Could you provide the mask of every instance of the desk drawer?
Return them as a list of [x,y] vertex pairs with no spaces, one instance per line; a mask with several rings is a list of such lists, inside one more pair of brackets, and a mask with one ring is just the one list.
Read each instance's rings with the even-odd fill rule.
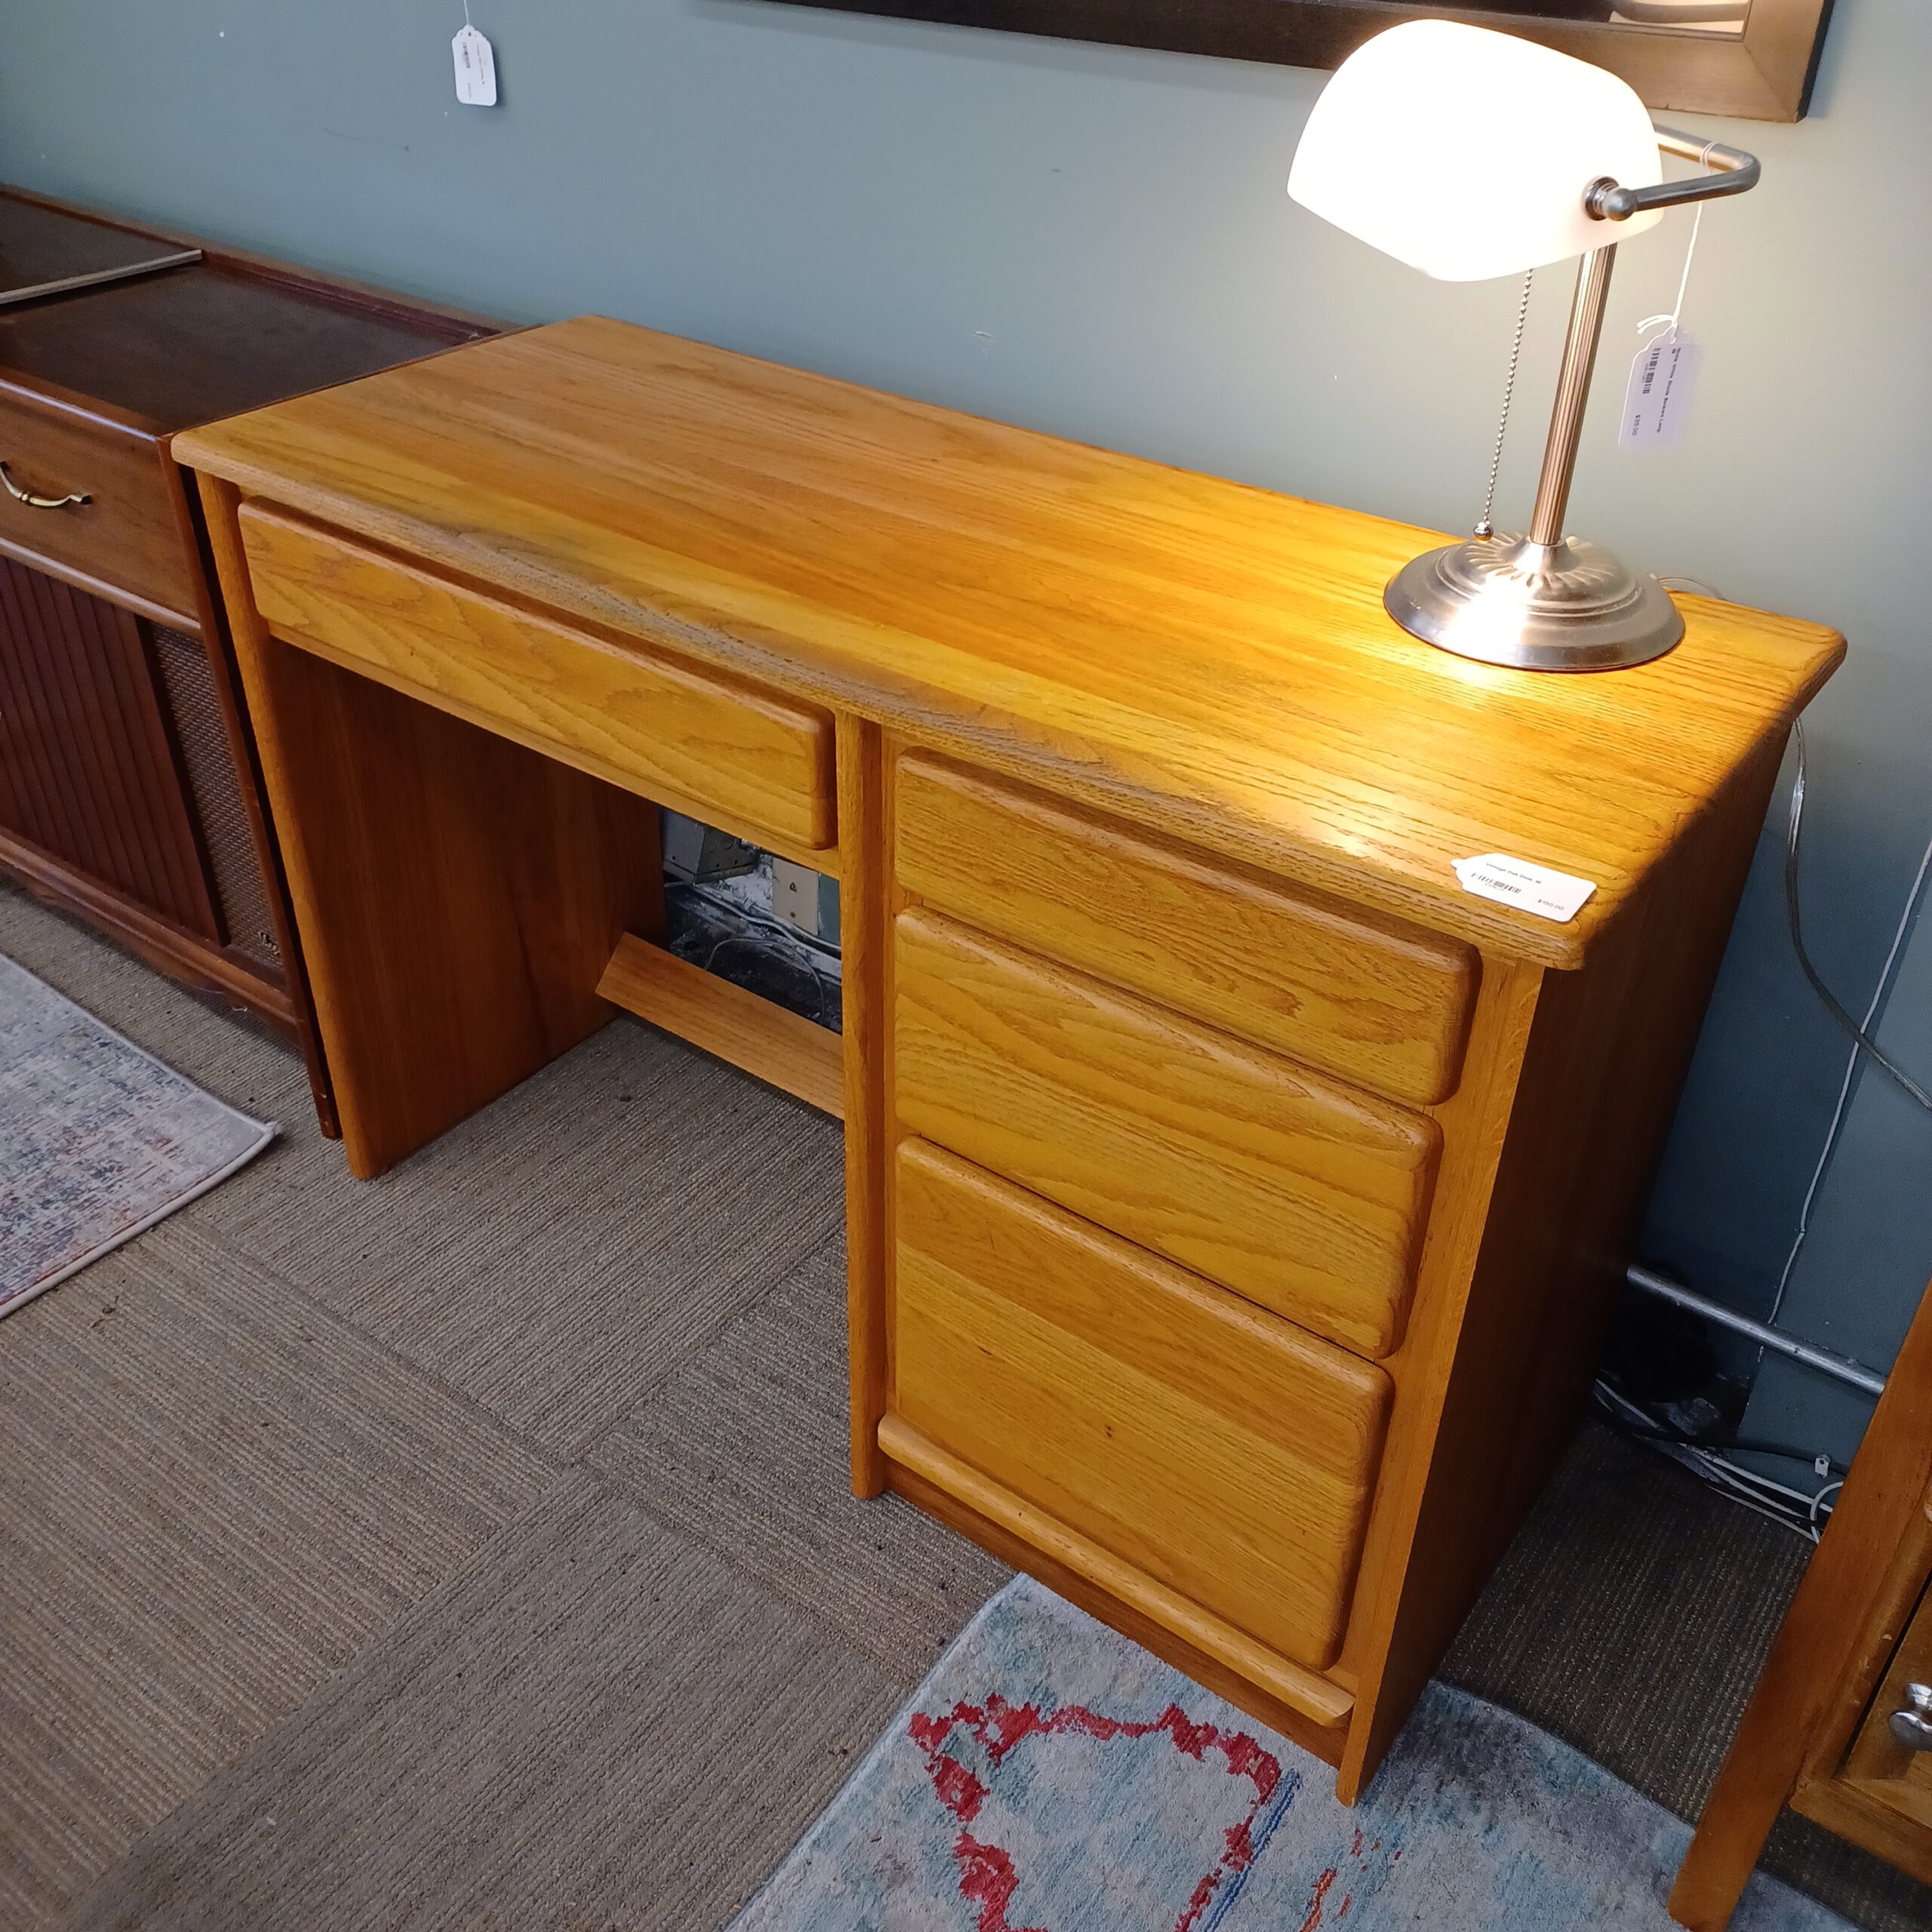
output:
[[79,574],[110,592],[122,591],[198,629],[195,577],[170,473],[155,439],[61,410],[0,394],[0,457],[14,486],[42,497],[86,494],[88,502],[55,509],[34,507],[0,491],[0,538],[17,558]]
[[987,931],[1134,989],[1207,1022],[1404,1101],[1431,1105],[1454,1091],[1460,1074],[1478,973],[1469,947],[1305,896],[1054,801],[918,755],[902,760],[895,773],[896,867],[900,883],[929,903]]
[[[1833,1781],[1879,1829],[1860,1840],[1903,1868],[1932,1883],[1932,1726],[1922,1692],[1932,1681],[1932,1582],[1929,1583],[1887,1667],[1863,1723]],[[1932,1495],[1926,1503],[1932,1514]]]
[[1432,1119],[1358,1093],[1260,1050],[1002,946],[930,912],[913,910],[896,921],[894,1085],[898,1117],[912,1131],[1305,1326],[1371,1356],[1387,1354],[1401,1340],[1439,1151],[1440,1133]]
[[637,645],[617,646],[474,592],[257,503],[244,503],[238,518],[257,607],[275,634],[470,721],[822,869],[835,839],[834,728],[829,714]]
[[896,1169],[895,1414],[918,1434],[1164,1585],[1286,1657],[1319,1670],[1333,1662],[1342,1641],[1390,1401],[1384,1374],[921,1141],[901,1146]]

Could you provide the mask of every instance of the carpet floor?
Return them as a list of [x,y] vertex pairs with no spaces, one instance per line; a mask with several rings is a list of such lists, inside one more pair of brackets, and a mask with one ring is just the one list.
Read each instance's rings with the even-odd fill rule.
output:
[[[839,1133],[819,1115],[638,1025],[621,1021],[377,1183],[355,1184],[315,1130],[297,1061],[10,888],[0,888],[0,949],[232,1105],[284,1123],[283,1140],[230,1181],[0,1324],[0,1924],[15,1932],[68,1928],[721,1928],[783,1859],[950,1640],[1007,1577],[995,1561],[897,1501],[858,1505],[845,1488]],[[1637,1448],[1586,1429],[1459,1640],[1444,1675],[1543,1726],[1681,1816],[1695,1812],[1802,1563],[1804,1546]],[[1932,1924],[1932,1894],[1795,1820],[1786,1821],[1770,1867],[1869,1932]]]

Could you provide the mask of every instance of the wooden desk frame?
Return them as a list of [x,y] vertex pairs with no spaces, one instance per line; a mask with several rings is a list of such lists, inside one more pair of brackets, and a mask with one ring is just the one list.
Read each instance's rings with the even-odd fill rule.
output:
[[[1271,829],[1235,799],[1225,772],[1177,789],[1152,753],[1114,745],[1069,683],[1079,734],[1042,722],[1023,729],[964,685],[920,681],[903,636],[837,629],[879,656],[869,669],[812,641],[823,608],[753,575],[756,540],[736,538],[718,594],[744,598],[758,621],[726,632],[691,615],[693,569],[663,525],[712,487],[707,454],[678,470],[677,494],[657,499],[649,565],[668,586],[618,619],[614,577],[560,561],[576,537],[526,568],[521,555],[551,540],[512,520],[494,546],[469,531],[487,492],[460,511],[465,562],[388,512],[364,513],[351,488],[300,475],[312,412],[244,419],[195,439],[201,485],[238,657],[287,860],[346,1149],[357,1174],[377,1174],[629,1008],[844,1118],[848,1203],[852,1484],[862,1497],[892,1488],[1029,1571],[1337,1766],[1349,1802],[1372,1774],[1573,1426],[1622,1275],[1624,1249],[1672,1110],[1792,719],[1842,651],[1830,633],[1705,606],[1698,623],[1720,690],[1703,775],[1619,872],[1597,863],[1602,899],[1568,929],[1460,895],[1426,857],[1361,851],[1348,815],[1327,848]],[[1247,1024],[1223,1017],[1231,987],[1260,1000],[1282,965],[1278,948],[1208,960],[1198,986],[1148,998],[1173,960],[1112,975],[1072,931],[1020,942],[1058,960],[984,940],[1027,998],[1095,1001],[1107,1026],[1171,1044],[1148,1063],[1153,1084],[1184,1078],[1189,1054],[1244,1070],[1297,1109],[1341,1124],[1311,1158],[1344,1217],[1396,1185],[1348,1136],[1401,1130],[1426,1158],[1417,1245],[1400,1300],[1269,1312],[1268,1243],[1230,1274],[1135,1210],[1123,1221],[1044,1180],[1031,1195],[1023,1163],[983,1174],[1045,1233],[1108,1255],[1121,1278],[1188,1320],[1283,1346],[1283,1371],[1389,1392],[1354,1547],[1322,1545],[1307,1622],[1263,1641],[1227,1610],[1226,1572],[1192,1570],[1188,1524],[1150,1517],[1134,1537],[1110,1537],[1029,1500],[903,1412],[895,1179],[907,1149],[929,1166],[897,1060],[903,949],[915,934],[964,932],[952,903],[928,904],[900,853],[901,774],[921,768],[958,775],[1041,823],[1322,934],[1361,1017],[1401,960],[1440,960],[1466,1028],[1447,1033],[1441,1065],[1407,1057],[1358,1071],[1359,1048],[1306,1029],[1328,1021],[1312,982]],[[792,855],[840,879],[845,937],[841,1041],[670,960],[662,936],[656,808],[637,773],[690,747],[631,742],[640,715],[622,681],[627,651],[650,679],[685,662],[752,705],[746,730],[829,722],[831,771],[795,760],[799,800],[823,786],[823,814],[758,791],[771,773],[754,760],[722,790],[749,802],[710,821],[764,844],[760,815],[787,818]],[[768,435],[780,457],[786,398],[802,397],[811,432],[848,411],[861,426],[840,432],[861,467],[900,436],[961,451],[937,489],[954,514],[991,445],[1014,463],[1185,503],[1189,526],[1326,518],[1356,551],[1290,570],[1344,614],[1411,534],[912,407],[608,324],[564,325],[497,347],[499,369],[536,364],[556,344],[589,343],[623,392],[633,362],[645,365],[650,407],[686,413],[723,383],[731,399],[706,451],[741,438],[719,459],[712,528]],[[1536,706],[1549,729],[1565,682],[1586,711],[1679,715],[1700,689],[1684,660],[1642,685],[1499,675],[1482,688]],[[1446,669],[1385,631],[1380,612],[1347,619],[1391,685],[1493,675]],[[1268,1199],[1287,1141],[1260,1118],[1231,1153],[1230,1199]],[[999,690],[1048,691],[1046,669],[1023,679],[960,645],[928,659],[934,679],[997,677]],[[1118,1411],[1123,1429],[1146,1430],[1193,1399],[1174,1385],[1145,1383],[1155,1407]],[[321,408],[353,428],[358,392],[394,401],[441,377],[340,391]],[[639,420],[611,426],[614,477],[650,441]],[[836,559],[846,526],[813,512],[814,571]],[[1204,1423],[1258,1455],[1290,1452],[1204,1410]],[[746,429],[747,389],[769,392],[776,427]],[[1328,673],[1292,669],[1282,687],[1293,706]],[[1312,1040],[1310,1072],[1268,1029]],[[583,692],[556,640],[580,638]],[[1355,646],[1327,639],[1346,686]],[[1140,1403],[1084,1384],[1080,1399]],[[1015,596],[1031,596],[1040,570],[1029,561]]]

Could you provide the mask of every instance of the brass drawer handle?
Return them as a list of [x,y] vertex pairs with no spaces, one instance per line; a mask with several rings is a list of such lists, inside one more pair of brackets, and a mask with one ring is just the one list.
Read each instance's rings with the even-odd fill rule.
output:
[[1890,1717],[1889,1727],[1894,1740],[1910,1752],[1932,1751],[1932,1684],[1912,1683],[1906,1685],[1907,1707],[1894,1712]]
[[22,488],[14,481],[5,461],[0,461],[0,483],[14,500],[29,507],[38,509],[57,509],[72,506],[84,506],[92,501],[91,493],[75,493],[57,497],[46,497]]

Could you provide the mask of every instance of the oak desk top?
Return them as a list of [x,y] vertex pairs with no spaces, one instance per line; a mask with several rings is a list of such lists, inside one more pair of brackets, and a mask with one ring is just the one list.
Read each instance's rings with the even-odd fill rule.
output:
[[[980,420],[603,318],[585,318],[475,345],[177,437],[179,460],[325,523],[583,623],[615,646],[641,638],[974,755],[1146,825],[1530,961],[1570,967],[1752,749],[1783,731],[1842,657],[1843,640],[1824,627],[1686,597],[1687,640],[1671,655],[1635,669],[1578,676],[1521,672],[1461,660],[1408,638],[1382,611],[1383,584],[1432,534]],[[1567,926],[1465,894],[1451,862],[1494,851],[1593,879],[1598,891]]]

